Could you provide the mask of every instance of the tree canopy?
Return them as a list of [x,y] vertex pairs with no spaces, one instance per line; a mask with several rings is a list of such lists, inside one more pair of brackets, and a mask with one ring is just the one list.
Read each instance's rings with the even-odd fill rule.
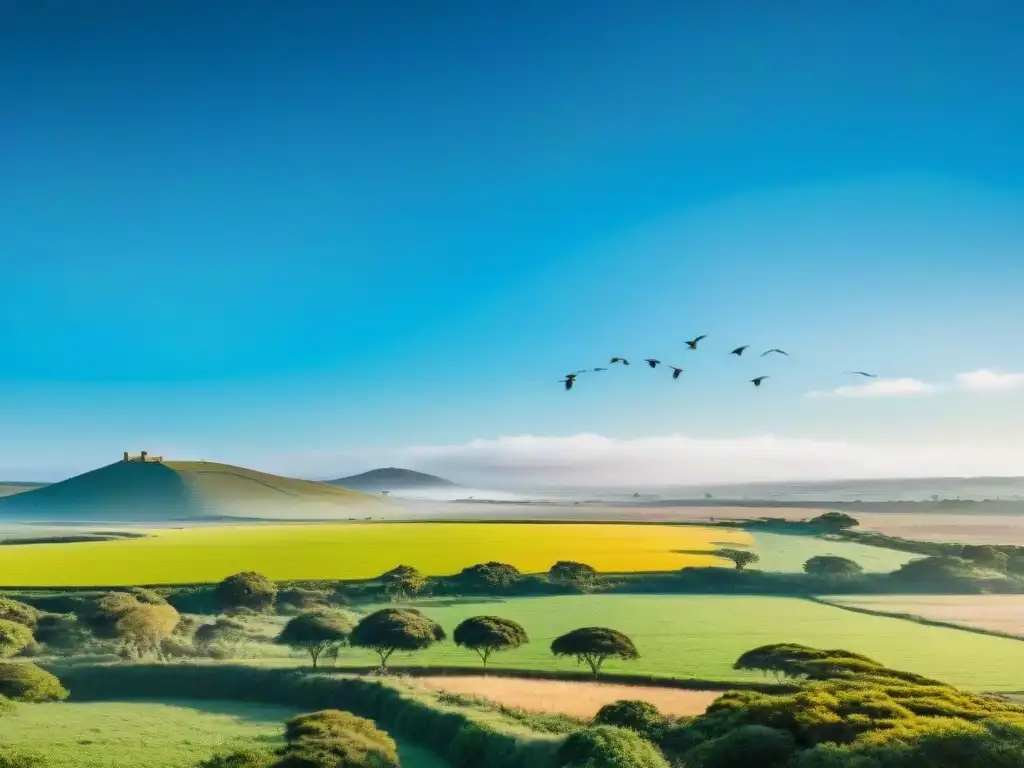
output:
[[386,592],[391,599],[397,601],[402,601],[421,592],[426,585],[427,579],[418,569],[407,565],[400,565],[384,573],[380,578]]
[[485,668],[491,653],[518,648],[528,643],[529,639],[523,627],[514,621],[496,616],[478,616],[468,618],[459,624],[454,631],[453,638],[455,645],[476,651]]
[[162,641],[172,634],[180,619],[178,611],[168,604],[137,603],[121,614],[116,623],[116,630],[122,644],[122,655],[140,657],[149,653],[155,653],[160,658]]
[[804,563],[803,570],[810,575],[837,577],[846,577],[858,575],[863,572],[862,566],[852,560],[839,556],[821,555],[812,557]]
[[841,530],[855,527],[859,525],[859,521],[855,518],[845,513],[834,511],[829,511],[813,518],[808,521],[811,525],[821,528],[832,530]]
[[518,582],[522,577],[521,572],[512,565],[491,561],[486,563],[473,565],[462,570],[458,577],[469,589],[490,592],[499,592],[507,590]]
[[759,555],[749,550],[726,548],[715,550],[711,553],[721,558],[731,560],[737,570],[742,570],[748,565],[760,561]]
[[387,661],[395,651],[415,651],[424,649],[437,642],[444,640],[446,635],[442,627],[416,609],[386,608],[365,616],[354,628],[349,637],[350,646],[374,650],[380,657],[381,671],[386,670]]
[[572,587],[581,591],[586,591],[592,588],[597,576],[597,571],[590,565],[574,561],[558,561],[548,570],[548,577],[552,582]]
[[277,595],[277,586],[265,576],[257,572],[249,571],[235,574],[226,578],[218,584],[215,590],[215,597],[222,610],[228,611],[239,608],[247,608],[258,611],[263,611],[273,606]]
[[961,557],[947,556],[931,556],[912,560],[904,564],[892,574],[892,578],[915,583],[939,583],[959,582],[981,578],[983,574],[979,573],[978,568],[972,561]]
[[302,614],[293,618],[289,621],[275,640],[276,643],[304,650],[310,655],[313,667],[316,668],[321,655],[326,652],[334,651],[345,642],[352,628],[352,624],[345,615],[337,613],[318,612]]
[[557,764],[563,768],[669,768],[669,764],[654,745],[633,730],[606,725],[600,725],[571,733],[559,748],[557,754]]
[[608,725],[627,728],[643,734],[666,719],[655,706],[646,700],[619,700],[602,706],[596,714],[593,721],[595,724]]
[[640,656],[631,638],[616,630],[600,627],[587,627],[574,630],[555,639],[551,645],[551,651],[556,656],[571,656],[576,658],[578,663],[585,663],[589,666],[594,677],[598,676],[601,667],[608,658],[618,658],[624,660],[633,660]]
[[293,718],[285,724],[286,745],[281,751],[282,759],[276,764],[280,768],[399,768],[397,745],[387,733],[378,729],[373,721],[339,710],[324,710]]
[[965,558],[984,568],[1003,572],[1007,571],[1010,561],[1009,555],[990,545],[964,545],[961,550],[961,557]]
[[5,619],[0,619],[0,658],[8,658],[15,655],[33,642],[33,633],[27,626],[21,623]]

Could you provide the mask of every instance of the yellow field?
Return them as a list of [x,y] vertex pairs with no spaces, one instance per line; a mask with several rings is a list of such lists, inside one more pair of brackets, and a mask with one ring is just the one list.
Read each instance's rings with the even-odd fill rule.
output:
[[276,580],[301,579],[353,579],[373,577],[399,564],[412,565],[431,575],[449,575],[473,564],[493,560],[509,563],[528,573],[545,572],[556,560],[579,560],[601,571],[659,571],[691,566],[723,565],[723,561],[710,555],[680,553],[689,550],[712,550],[720,543],[751,544],[752,538],[744,532],[713,528],[640,525],[440,523],[345,523],[331,524],[227,526],[148,531],[152,538],[98,542],[7,546],[0,548],[0,586],[109,586],[214,582],[241,570],[257,570]]

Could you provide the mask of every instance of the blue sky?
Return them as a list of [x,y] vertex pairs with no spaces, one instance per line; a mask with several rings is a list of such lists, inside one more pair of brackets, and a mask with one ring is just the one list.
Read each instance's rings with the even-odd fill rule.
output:
[[[153,4],[49,0],[6,11],[0,34],[0,285],[0,476],[53,478],[114,460],[125,447],[243,463],[296,474],[329,475],[381,461],[459,455],[460,468],[501,465],[501,438],[528,434],[541,441],[597,433],[624,450],[654,436],[741,441],[761,434],[862,447],[948,444],[950,462],[970,444],[990,450],[983,468],[1024,470],[1010,450],[1024,430],[1024,401],[1011,374],[1024,370],[1024,303],[1024,53],[1016,33],[1024,19],[1020,4],[994,1],[983,12],[961,2],[817,3],[520,2],[354,3],[236,1]],[[853,367],[927,383],[919,396],[806,395],[856,383],[838,375]],[[682,380],[633,366],[582,380],[570,394],[559,389],[561,375],[620,354],[682,362]],[[729,359],[724,353],[742,343],[790,350],[789,360]],[[955,375],[983,369],[1011,375],[996,386],[953,385]],[[688,354],[681,342],[708,333],[707,348]],[[745,382],[763,372],[772,376],[759,391]]]

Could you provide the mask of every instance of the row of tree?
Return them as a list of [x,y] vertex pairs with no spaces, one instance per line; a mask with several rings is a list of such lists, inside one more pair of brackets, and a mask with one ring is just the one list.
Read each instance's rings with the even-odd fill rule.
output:
[[[369,614],[352,627],[343,613],[313,612],[299,615],[290,620],[276,639],[278,643],[306,651],[310,655],[314,669],[322,657],[334,655],[344,645],[371,650],[378,654],[381,672],[386,672],[388,659],[396,652],[411,652],[420,651],[446,639],[446,633],[440,625],[416,609],[386,608]],[[585,663],[596,678],[605,661],[610,658],[629,660],[638,658],[639,654],[632,640],[620,631],[603,627],[578,628],[556,638],[549,647],[555,656],[572,657],[579,663]],[[474,616],[464,620],[455,628],[452,639],[456,645],[477,652],[485,668],[492,654],[521,647],[530,641],[525,629],[515,621],[497,616]]]

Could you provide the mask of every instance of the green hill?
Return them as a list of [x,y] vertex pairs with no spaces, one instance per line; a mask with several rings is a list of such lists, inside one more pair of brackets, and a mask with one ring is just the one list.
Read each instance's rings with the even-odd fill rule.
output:
[[354,490],[373,492],[421,488],[438,488],[442,487],[453,488],[459,487],[457,484],[440,477],[402,468],[389,467],[374,469],[360,474],[328,481],[332,485],[339,486]]
[[227,516],[275,519],[322,519],[354,517],[387,510],[388,502],[381,498],[324,483],[283,477],[225,464],[189,461],[121,461],[56,483],[0,498],[0,518],[60,521],[127,521],[148,522],[203,519]]

